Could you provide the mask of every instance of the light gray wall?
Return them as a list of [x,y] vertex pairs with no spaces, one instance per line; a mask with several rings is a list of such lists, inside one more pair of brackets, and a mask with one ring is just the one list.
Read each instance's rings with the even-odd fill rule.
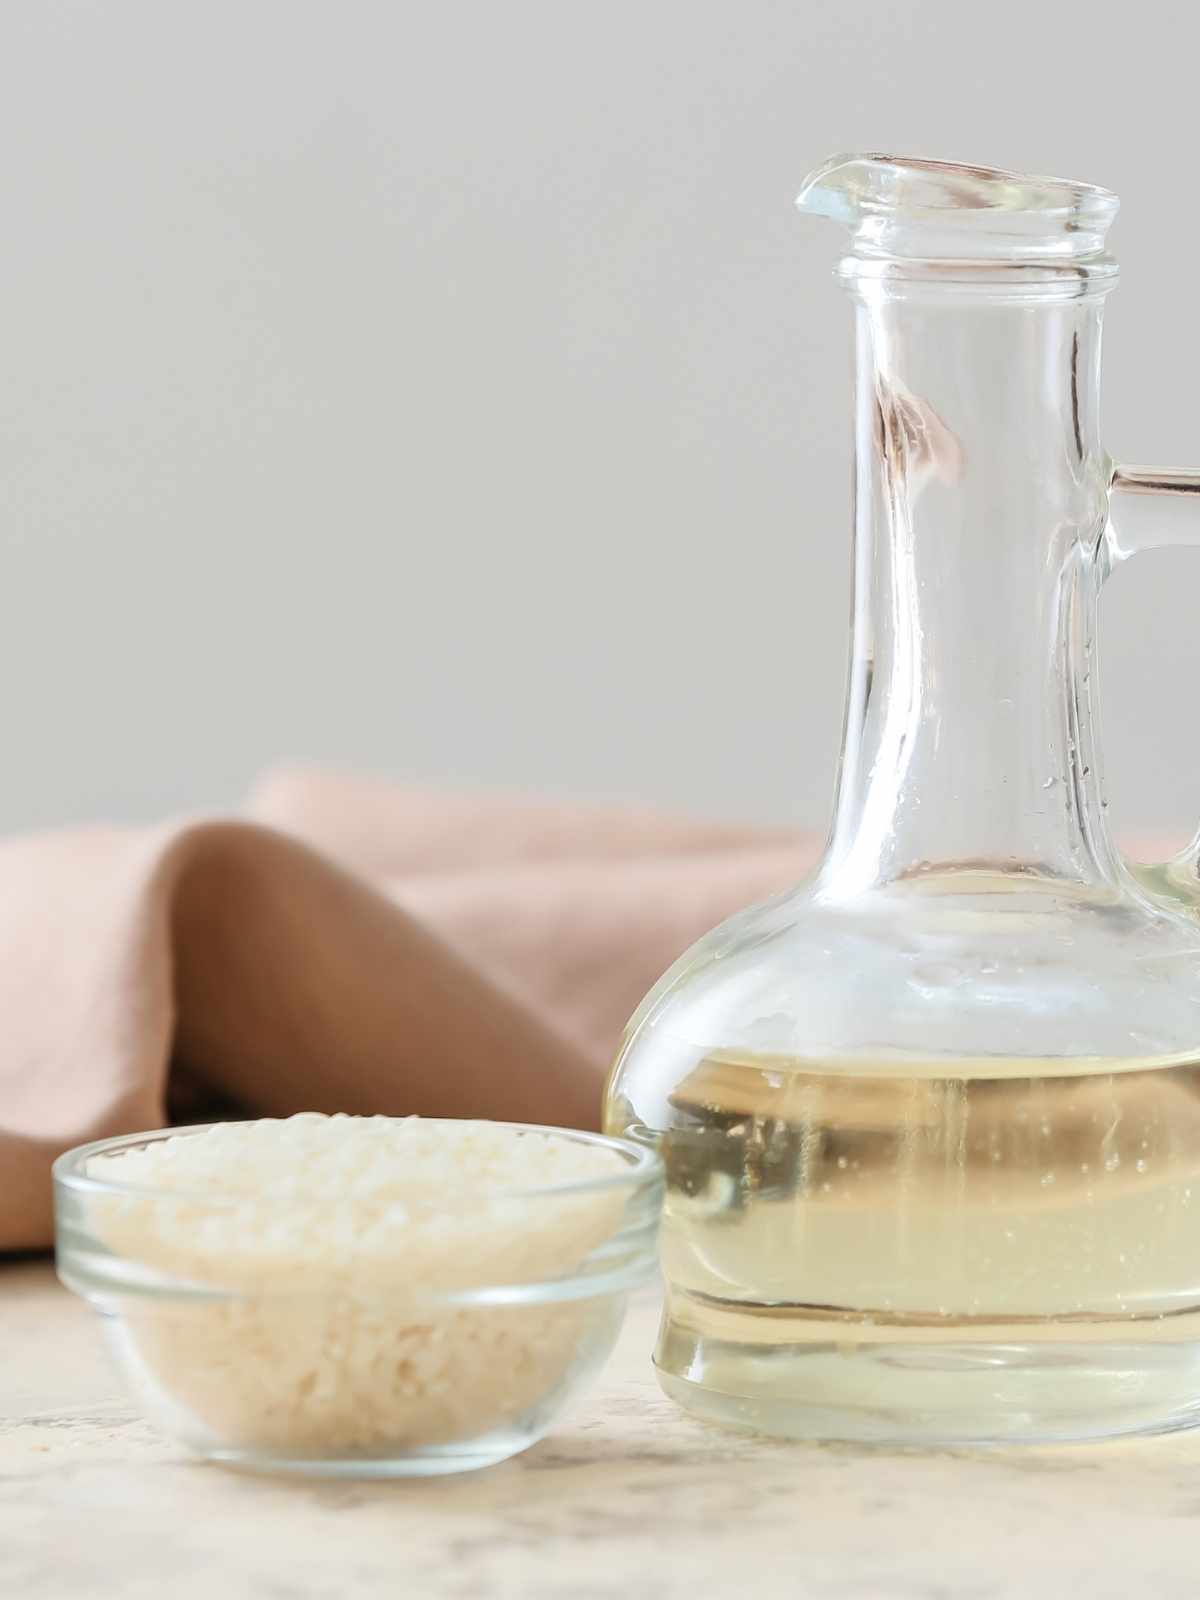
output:
[[[1157,0],[1131,8],[920,0],[890,7],[842,0],[517,0],[413,4],[331,0],[1,0],[0,639],[5,727],[0,827],[236,801],[256,770],[277,759],[310,758],[408,775],[640,798],[730,815],[824,821],[841,715],[848,588],[849,314],[830,278],[836,236],[796,217],[790,201],[807,169],[836,149],[879,147],[1065,173],[1114,186],[1127,202],[1114,238],[1126,279],[1109,311],[1105,408],[1110,449],[1128,458],[1200,463],[1195,383],[1200,340],[1193,285],[1200,219],[1194,196],[1199,12]],[[1115,580],[1107,608],[1106,712],[1115,814],[1125,822],[1182,828],[1200,812],[1200,755],[1190,714],[1199,648],[1193,628],[1199,555],[1149,556]]]

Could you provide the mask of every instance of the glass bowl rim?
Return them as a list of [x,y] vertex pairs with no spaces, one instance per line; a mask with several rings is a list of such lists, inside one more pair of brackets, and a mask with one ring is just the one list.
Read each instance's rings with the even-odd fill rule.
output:
[[[661,1156],[652,1147],[625,1138],[568,1127],[475,1118],[421,1118],[422,1123],[460,1125],[474,1123],[522,1134],[553,1136],[614,1151],[627,1161],[626,1169],[615,1174],[530,1187],[488,1190],[478,1197],[481,1206],[507,1202],[542,1202],[624,1190],[636,1191],[663,1179]],[[51,1171],[55,1187],[82,1194],[119,1196],[149,1200],[194,1201],[210,1206],[240,1206],[250,1197],[225,1193],[218,1187],[191,1189],[132,1183],[88,1174],[87,1165],[94,1158],[170,1138],[196,1136],[222,1124],[214,1122],[153,1129],[106,1137],[67,1149],[54,1160]],[[284,1118],[252,1118],[245,1121],[288,1121]],[[388,1121],[410,1120],[398,1117]]]

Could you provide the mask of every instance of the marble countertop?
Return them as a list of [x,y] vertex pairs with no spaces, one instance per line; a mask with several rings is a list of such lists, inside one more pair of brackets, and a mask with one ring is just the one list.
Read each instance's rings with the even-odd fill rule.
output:
[[1074,1449],[914,1453],[793,1444],[721,1432],[688,1419],[661,1396],[649,1365],[656,1305],[647,1297],[633,1307],[618,1353],[596,1386],[548,1439],[515,1461],[465,1477],[385,1483],[310,1483],[237,1474],[193,1461],[142,1421],[119,1390],[91,1312],[56,1285],[48,1263],[0,1264],[0,1596],[36,1600],[333,1600],[379,1596],[421,1600],[693,1600],[711,1596],[755,1600],[1068,1600],[1196,1600],[1200,1593],[1200,1435]]

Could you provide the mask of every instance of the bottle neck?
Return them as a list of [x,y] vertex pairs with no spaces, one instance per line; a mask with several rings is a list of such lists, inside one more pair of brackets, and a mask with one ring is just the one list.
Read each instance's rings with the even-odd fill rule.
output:
[[929,872],[960,871],[1033,874],[1085,884],[1114,880],[1121,869],[1105,828],[1092,670],[1101,539],[1106,519],[1106,460],[1099,442],[1098,397],[1101,297],[1002,298],[953,285],[896,287],[857,283],[857,324],[854,619],[848,704],[834,827],[821,874],[821,888],[835,896]]

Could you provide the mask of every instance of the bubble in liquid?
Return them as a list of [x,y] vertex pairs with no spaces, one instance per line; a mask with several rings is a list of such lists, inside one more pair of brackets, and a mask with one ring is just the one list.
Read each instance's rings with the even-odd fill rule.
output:
[[1147,1171],[1148,1164],[1144,1159],[1140,1158],[1135,1162],[1136,1170],[1140,1173]]
[[1120,1165],[1120,1156],[1115,1151],[1106,1157],[1104,1164],[1106,1170],[1111,1172],[1117,1169]]
[[845,1170],[848,1165],[848,1159],[844,1156],[839,1156],[837,1159],[837,1167],[841,1170]]

